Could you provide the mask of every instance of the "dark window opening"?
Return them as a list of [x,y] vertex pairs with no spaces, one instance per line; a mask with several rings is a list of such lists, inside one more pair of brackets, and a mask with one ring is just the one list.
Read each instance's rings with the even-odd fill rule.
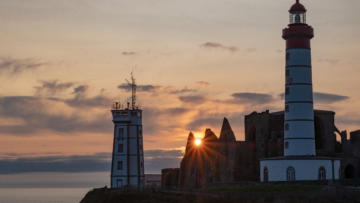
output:
[[287,181],[295,181],[296,179],[295,169],[292,167],[288,167],[287,170]]
[[290,112],[290,108],[289,105],[286,105],[285,107],[285,111],[288,112]]
[[268,182],[268,175],[269,177],[268,173],[268,169],[266,166],[264,169],[263,176],[264,182]]
[[124,169],[123,168],[123,162],[122,161],[118,161],[117,169],[120,170]]
[[118,144],[118,152],[121,153],[123,152],[123,144]]
[[319,170],[318,175],[318,179],[321,181],[326,180],[326,171],[324,167],[320,167]]
[[119,128],[118,133],[118,138],[119,140],[124,138],[124,128]]

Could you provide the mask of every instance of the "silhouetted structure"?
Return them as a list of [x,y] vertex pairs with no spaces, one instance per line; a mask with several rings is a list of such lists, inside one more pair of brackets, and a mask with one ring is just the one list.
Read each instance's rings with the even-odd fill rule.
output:
[[144,185],[144,160],[142,130],[142,110],[136,106],[136,84],[133,75],[131,75],[132,83],[129,82],[129,86],[132,90],[131,107],[129,102],[126,107],[118,102],[115,102],[111,111],[114,125],[114,132],[113,147],[111,171],[111,188],[142,188]]
[[[177,182],[178,186],[174,185],[174,177],[171,173],[163,174],[162,179],[163,187],[168,188],[164,183],[170,183],[167,179],[171,179],[171,188],[202,188],[214,184],[219,184],[239,182],[259,181],[259,159],[283,156],[284,122],[284,111],[271,113],[267,111],[260,113],[254,112],[245,116],[245,141],[236,141],[235,136],[227,119],[224,119],[219,138],[209,129],[206,129],[201,147],[194,144],[195,138],[191,132],[188,137],[185,153],[180,165],[179,173],[179,177]],[[360,131],[355,131],[350,133],[350,139],[347,139],[347,135],[346,131],[339,132],[334,123],[335,112],[327,111],[315,110],[314,113],[316,145],[316,153],[320,156],[341,158],[341,179],[360,179]],[[337,133],[341,138],[341,141],[337,141],[336,137]]]

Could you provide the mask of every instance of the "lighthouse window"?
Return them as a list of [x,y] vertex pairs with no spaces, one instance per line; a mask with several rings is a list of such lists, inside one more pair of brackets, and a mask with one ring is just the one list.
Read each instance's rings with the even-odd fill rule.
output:
[[292,167],[288,167],[287,170],[286,174],[287,176],[287,181],[295,181],[295,169]]
[[304,13],[290,13],[290,24],[305,24],[306,22],[306,14]]
[[286,87],[285,94],[288,95],[290,94],[290,88],[288,87]]
[[325,180],[326,180],[326,171],[324,167],[320,167],[319,170],[318,178],[320,181]]
[[122,161],[118,161],[117,169],[120,170],[124,169],[123,168],[123,162]]
[[124,135],[124,128],[119,128],[118,135],[118,139],[120,139],[118,140],[123,139]]
[[118,144],[118,152],[121,153],[123,152],[123,144]]

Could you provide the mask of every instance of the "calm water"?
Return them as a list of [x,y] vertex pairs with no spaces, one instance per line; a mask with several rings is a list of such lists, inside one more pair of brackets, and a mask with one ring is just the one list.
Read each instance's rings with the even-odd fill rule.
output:
[[0,203],[76,203],[80,201],[84,196],[92,188],[0,188]]
[[78,173],[55,173],[31,173],[0,175],[0,203],[77,203],[83,198],[85,194],[93,188],[103,187],[109,183],[109,172]]

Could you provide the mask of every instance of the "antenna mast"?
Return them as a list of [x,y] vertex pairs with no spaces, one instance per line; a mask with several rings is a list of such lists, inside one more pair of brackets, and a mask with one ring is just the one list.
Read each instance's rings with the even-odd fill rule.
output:
[[133,76],[133,72],[131,72],[131,80],[132,96],[132,107],[133,111],[135,109],[136,101],[136,82],[134,77]]
[[136,87],[137,87],[135,79],[133,75],[133,72],[131,72],[131,82],[129,82],[126,78],[126,81],[131,88],[132,93],[131,100],[131,109],[135,110],[136,108]]

